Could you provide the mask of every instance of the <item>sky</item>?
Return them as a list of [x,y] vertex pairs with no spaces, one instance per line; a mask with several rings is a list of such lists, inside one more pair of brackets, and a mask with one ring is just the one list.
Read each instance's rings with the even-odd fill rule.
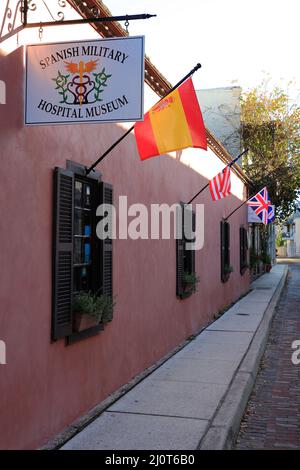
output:
[[[129,27],[130,36],[145,35],[146,54],[173,85],[199,62],[203,66],[193,77],[195,89],[229,86],[241,86],[245,91],[256,86],[268,75],[270,80],[270,86],[279,85],[288,91],[292,99],[300,100],[299,47],[299,34],[300,0],[181,0],[103,0],[113,15],[144,13],[156,14],[158,16],[147,20],[131,21]],[[292,85],[288,87],[289,81],[293,81]]]

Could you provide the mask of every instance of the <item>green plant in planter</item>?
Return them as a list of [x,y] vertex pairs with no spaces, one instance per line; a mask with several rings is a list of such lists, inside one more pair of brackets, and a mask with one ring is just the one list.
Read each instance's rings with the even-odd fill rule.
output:
[[270,272],[271,268],[272,268],[272,264],[270,255],[264,252],[261,255],[261,261],[263,262],[265,269],[266,272]]
[[73,307],[73,312],[87,315],[100,323],[102,316],[102,309],[100,308],[97,296],[89,291],[90,292],[81,292],[74,296]]
[[267,265],[271,264],[271,259],[270,255],[266,253],[262,253],[261,255],[261,259],[260,257],[261,261],[265,264],[269,264]]
[[186,288],[191,292],[195,293],[197,290],[197,284],[198,284],[200,280],[199,276],[195,273],[192,273],[184,272],[183,279],[183,283],[185,288]]
[[113,315],[113,311],[115,304],[114,300],[110,297],[106,295],[100,295],[94,294],[90,292],[81,292],[74,297],[73,306],[73,311],[79,313],[87,315],[99,323],[99,322],[106,323],[112,320]]
[[224,268],[224,274],[231,274],[229,273],[233,272],[233,267],[230,265],[225,265]]
[[253,250],[251,250],[250,253],[250,267],[253,268],[259,264],[260,258],[258,254]]

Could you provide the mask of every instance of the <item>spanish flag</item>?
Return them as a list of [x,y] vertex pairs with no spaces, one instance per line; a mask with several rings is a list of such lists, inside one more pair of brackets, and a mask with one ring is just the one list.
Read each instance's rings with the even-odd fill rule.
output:
[[207,145],[205,128],[201,112],[191,77],[160,101],[147,112],[144,117],[144,121],[136,123],[134,128],[137,145],[141,160],[190,147],[201,148],[207,150]]

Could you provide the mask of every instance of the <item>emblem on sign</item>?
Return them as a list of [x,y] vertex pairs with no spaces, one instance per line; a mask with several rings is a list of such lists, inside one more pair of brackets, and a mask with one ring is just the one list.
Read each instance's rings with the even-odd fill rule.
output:
[[70,74],[62,74],[59,69],[57,77],[52,79],[56,85],[55,89],[56,89],[61,97],[60,103],[76,105],[91,104],[102,101],[101,95],[107,85],[107,81],[112,75],[105,72],[105,67],[99,72],[93,72],[97,69],[98,61],[91,60],[87,62],[81,61],[77,63],[73,62],[64,62],[66,70]]

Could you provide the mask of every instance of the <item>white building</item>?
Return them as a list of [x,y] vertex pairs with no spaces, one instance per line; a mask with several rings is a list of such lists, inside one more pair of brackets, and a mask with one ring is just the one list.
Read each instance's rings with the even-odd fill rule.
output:
[[202,112],[205,124],[214,134],[217,138],[224,146],[233,157],[235,157],[241,153],[241,135],[240,131],[241,127],[241,103],[240,103],[242,88],[237,86],[233,86],[231,87],[225,87],[197,90],[197,95]]
[[300,202],[297,203],[297,208],[293,215],[286,221],[282,228],[282,238],[284,245],[278,248],[278,256],[296,257],[300,257]]

